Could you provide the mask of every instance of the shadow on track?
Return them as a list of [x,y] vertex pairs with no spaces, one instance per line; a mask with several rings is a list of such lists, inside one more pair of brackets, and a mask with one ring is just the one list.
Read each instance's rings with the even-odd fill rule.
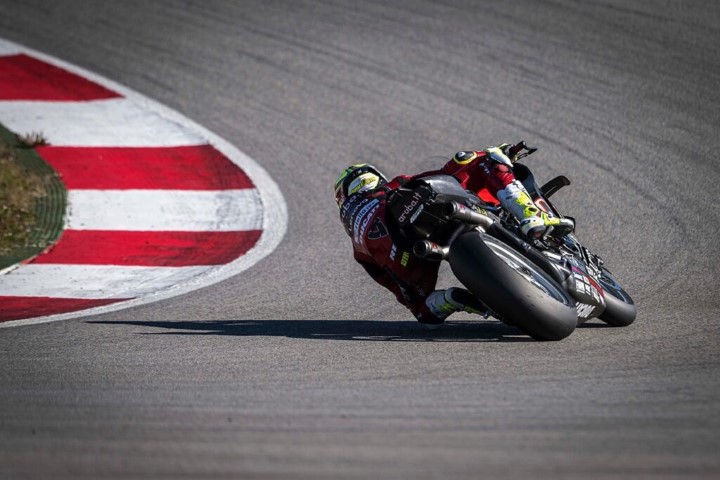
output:
[[435,330],[426,330],[414,321],[380,321],[300,320],[225,320],[223,321],[89,321],[88,324],[125,325],[156,328],[166,330],[158,332],[136,332],[141,335],[220,335],[243,336],[281,336],[293,338],[324,340],[397,341],[424,342],[482,342],[493,341],[516,342],[532,342],[533,340],[518,330],[499,322],[487,321],[447,322],[442,328]]

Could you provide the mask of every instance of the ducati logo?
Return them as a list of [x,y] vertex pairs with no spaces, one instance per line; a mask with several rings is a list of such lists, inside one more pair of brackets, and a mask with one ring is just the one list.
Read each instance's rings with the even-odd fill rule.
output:
[[368,234],[368,238],[372,240],[376,240],[384,237],[388,235],[387,229],[381,220],[377,219],[373,224],[370,229]]

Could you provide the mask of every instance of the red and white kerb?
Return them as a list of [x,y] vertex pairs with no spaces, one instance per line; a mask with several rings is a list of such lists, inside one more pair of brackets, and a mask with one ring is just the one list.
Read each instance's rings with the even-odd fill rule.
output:
[[[0,325],[35,323],[79,315],[58,315],[127,301],[127,306],[166,298],[214,283],[244,270],[272,251],[284,235],[287,221],[286,206],[278,188],[260,166],[226,142],[178,114],[112,82],[48,56],[0,39],[0,123],[17,134],[41,132],[50,145],[35,149],[60,175],[68,191],[69,209],[61,238],[52,249],[0,276]],[[116,305],[91,311],[98,312],[120,308]],[[29,322],[15,321],[54,315]]]

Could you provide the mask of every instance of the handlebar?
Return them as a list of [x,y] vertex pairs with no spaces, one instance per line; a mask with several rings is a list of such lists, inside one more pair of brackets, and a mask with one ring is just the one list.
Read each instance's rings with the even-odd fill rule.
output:
[[[517,144],[509,148],[507,156],[514,162],[515,162],[537,151],[537,148],[527,147],[525,141],[522,141]],[[524,153],[520,154],[523,150],[527,151]]]

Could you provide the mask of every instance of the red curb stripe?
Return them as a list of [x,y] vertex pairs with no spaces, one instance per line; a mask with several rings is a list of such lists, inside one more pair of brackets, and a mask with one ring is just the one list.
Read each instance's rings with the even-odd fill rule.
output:
[[38,153],[59,172],[68,189],[154,189],[199,190],[248,189],[255,187],[247,174],[211,145],[175,147],[61,147],[47,146],[37,148]]
[[121,95],[84,78],[60,68],[24,54],[0,56],[0,100],[57,101],[81,101],[96,100],[121,97]]
[[131,299],[81,299],[65,298],[0,296],[0,322],[24,319],[55,314],[67,313],[110,304]]
[[34,264],[66,264],[181,267],[188,266],[222,265],[232,261],[243,255],[256,244],[262,234],[261,230],[221,232],[153,232],[78,230],[65,230],[57,244],[47,253],[36,258]]

